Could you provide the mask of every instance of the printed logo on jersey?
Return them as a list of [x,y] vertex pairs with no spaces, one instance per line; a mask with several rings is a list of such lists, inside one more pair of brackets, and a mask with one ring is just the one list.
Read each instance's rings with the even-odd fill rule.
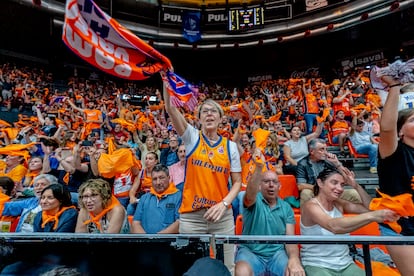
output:
[[218,149],[218,153],[220,154],[224,154],[224,150],[223,146],[220,146]]

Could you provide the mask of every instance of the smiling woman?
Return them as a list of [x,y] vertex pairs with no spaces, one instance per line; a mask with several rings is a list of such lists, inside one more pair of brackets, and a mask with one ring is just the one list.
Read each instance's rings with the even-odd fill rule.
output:
[[78,212],[72,202],[69,190],[61,184],[52,184],[42,190],[40,200],[40,205],[42,209],[42,212],[37,213],[34,222],[34,232],[74,232],[77,220]]
[[[201,130],[197,129],[188,123],[179,109],[171,104],[170,97],[164,82],[164,93],[165,107],[178,134],[182,139],[186,152],[190,153],[186,163],[186,174],[183,191],[183,198],[180,210],[179,233],[218,234],[228,234],[233,235],[235,228],[233,214],[230,204],[236,197],[241,187],[241,169],[239,152],[235,143],[218,134],[218,126],[222,119],[224,113],[220,105],[211,99],[207,99],[198,106],[198,117],[201,124]],[[234,245],[224,245],[224,263],[231,272],[234,266]],[[229,188],[229,178],[231,178],[231,188]]]
[[[301,208],[301,214],[300,229],[301,235],[325,235],[329,236],[341,234],[348,234],[372,222],[376,222],[381,223],[385,221],[393,222],[399,220],[399,215],[393,211],[386,209],[374,211],[368,209],[371,198],[361,186],[355,182],[354,173],[343,167],[339,171],[333,167],[328,166],[318,175],[317,184],[314,188],[315,197],[307,201]],[[305,269],[307,275],[365,275],[365,272],[356,265],[349,253],[349,249],[348,245],[341,245],[301,244],[301,253],[302,263]],[[356,189],[362,200],[362,204],[358,204],[345,200],[339,199],[344,190],[345,182]],[[345,213],[352,214],[358,214],[352,217],[342,215]]]
[[76,233],[129,233],[129,223],[127,219],[126,210],[120,203],[116,197],[112,195],[112,191],[108,182],[102,179],[90,179],[83,183],[79,188],[79,204],[80,210],[76,228]]

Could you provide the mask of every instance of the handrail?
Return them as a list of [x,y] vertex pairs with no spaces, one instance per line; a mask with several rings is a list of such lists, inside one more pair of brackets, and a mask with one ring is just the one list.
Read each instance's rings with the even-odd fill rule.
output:
[[388,236],[369,236],[363,235],[341,236],[305,236],[299,235],[289,236],[285,235],[277,236],[259,236],[239,235],[235,236],[221,235],[215,235],[214,238],[217,246],[218,258],[223,259],[224,257],[223,244],[242,244],[246,243],[255,244],[259,243],[260,244],[361,244],[363,248],[365,270],[366,276],[372,276],[371,258],[370,256],[369,245],[378,244],[389,245],[414,245],[414,237],[400,236],[402,237]]
[[11,246],[24,243],[31,243],[35,244],[44,243],[85,243],[89,244],[100,243],[123,243],[127,244],[134,243],[169,243],[173,246],[180,247],[188,246],[192,242],[200,242],[205,244],[204,248],[206,257],[209,255],[208,249],[211,244],[217,245],[217,259],[223,260],[223,245],[226,244],[321,244],[361,244],[363,248],[366,275],[371,276],[372,272],[369,245],[414,245],[414,237],[408,236],[374,236],[360,235],[344,236],[343,235],[331,236],[273,235],[275,236],[255,235],[231,235],[189,234],[107,234],[66,233],[35,233],[31,234],[19,233],[0,233],[0,246],[9,245]]

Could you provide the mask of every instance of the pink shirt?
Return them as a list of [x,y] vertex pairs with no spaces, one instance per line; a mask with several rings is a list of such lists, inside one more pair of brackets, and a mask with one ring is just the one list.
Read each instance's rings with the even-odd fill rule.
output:
[[182,162],[180,161],[168,167],[170,168],[169,169],[170,179],[175,185],[181,184],[180,183],[184,182],[184,179],[185,165],[180,163]]

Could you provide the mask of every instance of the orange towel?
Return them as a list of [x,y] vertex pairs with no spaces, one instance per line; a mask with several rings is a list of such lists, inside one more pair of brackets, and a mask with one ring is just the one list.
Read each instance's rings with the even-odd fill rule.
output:
[[[381,198],[374,198],[371,202],[369,208],[371,210],[389,209],[394,211],[403,217],[408,216],[414,216],[414,204],[412,199],[412,195],[408,193],[401,194],[396,196],[390,196],[377,190],[377,191]],[[387,224],[392,228],[392,229],[398,233],[402,230],[400,225],[396,222],[391,222]]]

